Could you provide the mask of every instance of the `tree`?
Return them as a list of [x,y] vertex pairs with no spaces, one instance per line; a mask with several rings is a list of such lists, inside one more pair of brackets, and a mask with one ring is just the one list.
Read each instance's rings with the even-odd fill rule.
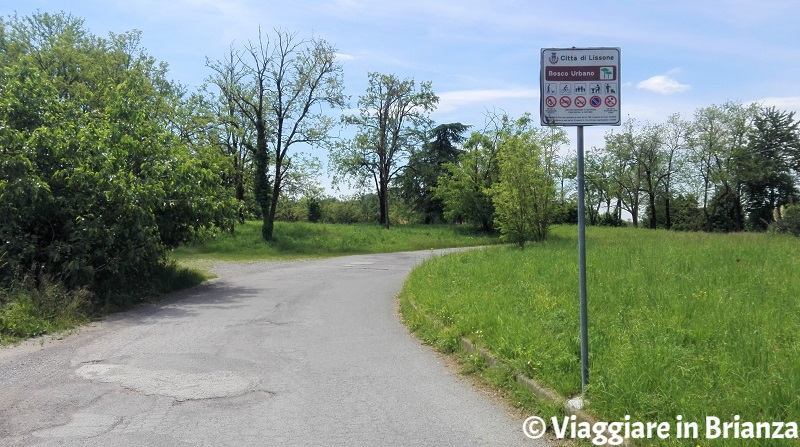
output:
[[[585,161],[585,189],[586,211],[590,225],[601,225],[601,210],[604,205],[606,209],[605,216],[610,216],[605,221],[611,221],[615,226],[621,224],[621,200],[617,194],[618,188],[614,177],[616,162],[611,154],[606,153],[604,149],[593,147],[587,154]],[[616,199],[616,205],[613,213],[611,213],[611,202]]]
[[[208,146],[215,148],[228,161],[223,170],[223,180],[226,187],[232,189],[234,196],[240,203],[238,214],[239,223],[243,223],[246,217],[258,214],[258,207],[252,194],[254,176],[252,154],[248,148],[255,147],[255,134],[253,126],[247,125],[248,121],[232,96],[223,93],[236,91],[236,83],[240,81],[233,58],[236,53],[230,52],[230,58],[224,67],[218,67],[223,70],[214,75],[212,84],[204,85],[198,99],[200,111],[207,129],[199,135],[206,139]],[[214,91],[210,90],[212,85],[225,87]],[[197,112],[192,116],[198,116]]]
[[420,150],[413,153],[409,158],[407,166],[398,176],[396,182],[399,186],[401,197],[412,205],[414,210],[421,215],[424,223],[440,222],[444,220],[444,206],[441,200],[434,197],[434,192],[438,185],[438,178],[447,173],[446,164],[457,162],[459,156],[463,151],[460,147],[466,140],[464,134],[471,126],[458,123],[437,125],[431,132],[430,138]]
[[9,22],[7,53],[1,59],[9,62],[0,69],[0,202],[4,219],[0,221],[0,282],[6,287],[27,278],[59,282],[69,289],[88,288],[99,296],[146,289],[166,261],[166,250],[224,223],[231,217],[231,203],[221,186],[220,177],[171,130],[176,104],[182,101],[176,87],[165,78],[166,67],[145,54],[139,45],[139,33],[129,33],[102,39],[88,34],[80,20],[68,15],[37,14]]
[[616,185],[615,189],[620,206],[630,213],[633,225],[637,228],[640,211],[643,176],[643,166],[641,162],[641,151],[642,147],[636,133],[636,125],[634,120],[630,119],[622,127],[622,133],[608,132],[605,137],[605,150],[610,157],[613,164],[611,177]]
[[295,153],[287,162],[292,164],[293,168],[287,172],[279,199],[277,208],[276,219],[290,221],[307,218],[308,206],[307,201],[321,198],[324,190],[319,184],[318,179],[322,171],[322,164],[318,158],[302,153]]
[[294,145],[326,146],[330,141],[330,132],[336,123],[317,109],[326,104],[331,107],[343,108],[345,104],[342,79],[342,66],[336,60],[334,47],[320,39],[299,40],[295,34],[277,29],[274,42],[267,41],[259,29],[258,43],[250,42],[243,52],[232,49],[228,61],[207,64],[217,74],[210,79],[246,119],[246,124],[255,129],[255,144],[248,147],[253,159],[254,173],[254,191],[263,219],[262,236],[265,241],[273,238],[275,214],[283,185],[292,167],[288,153]]
[[735,103],[726,103],[721,106],[715,105],[697,110],[690,131],[691,162],[694,166],[699,178],[699,196],[706,221],[706,231],[739,231],[743,229],[745,215],[742,203],[742,166],[738,162],[746,153],[753,119],[758,113],[758,105],[745,106]]
[[[641,125],[631,118],[625,122],[620,133],[610,132],[606,135],[606,144],[603,157],[607,159],[604,167],[614,166],[609,176],[615,184],[614,188],[606,188],[607,209],[609,212],[612,199],[617,199],[613,220],[621,220],[620,212],[622,208],[628,211],[631,215],[634,226],[638,226],[642,205],[645,200],[648,227],[655,229],[661,220],[657,214],[663,210],[666,214],[667,227],[670,227],[670,208],[668,203],[671,197],[675,170],[680,164],[680,152],[686,145],[687,124],[674,114],[666,124],[658,124],[646,123]],[[597,178],[596,182],[605,178],[602,172],[592,172],[591,176]],[[666,206],[660,206],[658,200],[666,200]],[[591,166],[595,169],[601,165]]]
[[496,210],[496,222],[504,239],[515,242],[523,249],[527,240],[541,241],[546,238],[552,217],[556,193],[549,160],[554,151],[544,148],[556,146],[559,141],[563,141],[560,135],[533,128],[531,124],[530,116],[526,115],[513,122],[507,117],[503,116],[499,155],[499,181],[491,188],[491,194]]
[[664,180],[670,175],[667,166],[667,154],[663,151],[662,130],[661,126],[648,124],[643,127],[637,134],[634,141],[637,146],[636,151],[643,175],[641,191],[647,194],[648,204],[648,210],[651,217],[649,224],[650,229],[657,229],[657,198],[660,194]]
[[553,180],[556,190],[551,215],[552,222],[567,223],[577,223],[577,197],[568,197],[566,183],[577,176],[577,160],[575,155],[569,154],[565,156],[561,155],[562,147],[570,142],[565,129],[561,127],[550,126],[540,132],[542,154],[544,166],[547,177]]
[[681,118],[680,114],[674,114],[669,117],[667,122],[662,129],[662,138],[665,162],[664,166],[665,170],[662,181],[663,189],[665,217],[664,226],[667,230],[672,229],[672,212],[673,208],[671,203],[676,181],[680,182],[681,178],[680,172],[686,166],[686,152],[688,145],[690,123]]
[[780,216],[781,207],[792,203],[796,200],[798,192],[792,165],[794,159],[800,151],[800,135],[798,131],[798,122],[794,120],[794,113],[782,112],[773,107],[760,110],[755,118],[749,143],[749,149],[738,161],[742,166],[743,191],[751,227],[764,230]]
[[498,179],[499,172],[498,163],[498,145],[496,140],[484,133],[474,132],[464,145],[465,152],[459,155],[457,163],[449,163],[445,165],[446,173],[438,178],[438,185],[434,191],[434,196],[444,204],[444,217],[451,222],[459,222],[466,221],[480,226],[483,231],[488,232],[493,229],[495,209],[488,191]]
[[389,185],[396,175],[405,168],[408,157],[414,152],[414,148],[424,143],[424,137],[430,122],[428,114],[435,109],[439,98],[433,93],[431,82],[421,82],[418,91],[412,78],[401,80],[394,75],[388,75],[373,72],[369,74],[367,92],[359,98],[359,115],[345,117],[345,123],[357,126],[357,133],[354,139],[341,143],[331,152],[331,159],[337,174],[336,180],[347,178],[354,179],[362,185],[372,180],[379,199],[380,215],[380,223],[389,229]]
[[779,233],[785,233],[792,234],[796,236],[800,236],[800,205],[792,205],[784,208],[778,219],[769,226],[770,230]]

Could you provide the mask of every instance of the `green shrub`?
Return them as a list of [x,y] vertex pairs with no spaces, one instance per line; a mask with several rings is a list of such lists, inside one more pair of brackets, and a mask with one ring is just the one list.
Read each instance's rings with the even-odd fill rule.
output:
[[785,208],[781,218],[779,219],[770,226],[770,230],[774,232],[791,234],[796,236],[800,236],[800,205],[793,205]]
[[307,200],[308,214],[308,221],[312,223],[317,223],[322,221],[323,216],[321,203],[318,199],[310,196]]
[[186,242],[214,227],[229,228],[235,207],[229,192],[225,191],[214,159],[204,158],[169,129],[172,123],[182,118],[176,114],[182,96],[165,77],[165,70],[140,48],[138,33],[126,33],[107,40],[88,35],[81,21],[65,14],[51,15],[45,13],[26,18],[10,18],[8,46],[0,45],[0,59],[8,62],[0,70],[0,214],[0,287],[10,288],[28,278],[49,277],[71,290],[91,289],[97,298],[129,289],[134,294],[164,266],[167,249]]
[[19,299],[11,302],[4,306],[0,312],[0,339],[4,339],[8,337],[19,338],[24,338],[36,336],[46,333],[52,330],[52,324],[38,316],[39,310],[27,296],[24,296]]
[[33,337],[58,330],[67,329],[87,320],[91,305],[91,294],[85,289],[69,291],[61,284],[56,284],[41,277],[38,281],[38,286],[29,281],[8,291],[0,291],[0,342],[22,338]]

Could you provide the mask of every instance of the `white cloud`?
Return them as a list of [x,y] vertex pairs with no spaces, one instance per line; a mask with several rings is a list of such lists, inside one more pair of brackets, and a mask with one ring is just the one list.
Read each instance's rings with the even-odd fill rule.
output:
[[800,96],[794,96],[790,97],[767,97],[753,102],[760,104],[765,107],[774,107],[779,110],[800,112]]
[[348,54],[339,53],[335,53],[335,57],[337,61],[343,62],[352,61],[358,59],[358,58],[359,57]]
[[539,91],[535,89],[514,88],[511,89],[462,90],[438,93],[440,100],[437,108],[437,112],[451,112],[465,106],[473,104],[479,104],[496,105],[495,102],[501,100],[539,98]]
[[674,79],[667,75],[657,75],[638,83],[637,88],[665,95],[667,95],[684,92],[690,88],[690,85],[680,83]]

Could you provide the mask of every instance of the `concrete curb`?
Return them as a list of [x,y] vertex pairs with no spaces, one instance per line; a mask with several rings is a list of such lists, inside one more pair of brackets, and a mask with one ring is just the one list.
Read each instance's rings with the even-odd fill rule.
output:
[[[568,399],[562,396],[554,390],[537,382],[521,373],[518,373],[514,375],[516,382],[524,386],[538,398],[546,401],[552,404],[563,407],[569,415],[574,415],[577,422],[587,422],[593,425],[597,420],[584,411],[575,404],[576,399]],[[490,369],[497,369],[504,366],[508,367],[505,363],[498,359],[485,348],[476,346],[469,340],[462,337],[460,340],[461,348],[465,351],[471,354],[480,356],[487,364]]]
[[[557,406],[562,406],[569,416],[575,416],[576,423],[587,423],[593,426],[598,420],[583,410],[581,397],[567,399],[554,390],[537,382],[521,373],[514,375],[516,382],[524,386],[538,398]],[[511,368],[492,354],[488,349],[476,345],[466,338],[460,337],[460,346],[462,350],[473,355],[480,356],[487,364],[490,369]],[[438,329],[445,327],[437,320],[426,313],[421,311],[415,302],[409,299],[409,303],[416,313],[422,316]],[[626,438],[621,445],[630,447],[630,443]],[[611,436],[607,429],[603,434]]]

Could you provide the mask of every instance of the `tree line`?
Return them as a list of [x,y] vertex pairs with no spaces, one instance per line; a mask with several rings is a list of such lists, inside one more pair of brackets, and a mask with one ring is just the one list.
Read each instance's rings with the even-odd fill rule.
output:
[[[193,91],[167,78],[167,65],[146,54],[137,31],[100,37],[88,32],[82,20],[65,13],[37,13],[27,17],[13,16],[0,20],[0,202],[0,287],[7,290],[23,283],[59,283],[69,290],[89,290],[94,297],[126,296],[121,289],[140,289],[165,266],[168,250],[180,244],[223,231],[231,231],[244,219],[261,218],[263,240],[273,240],[275,219],[344,222],[374,221],[389,228],[391,222],[470,223],[520,244],[545,238],[550,223],[577,221],[574,185],[575,161],[565,148],[569,141],[563,129],[536,127],[529,115],[488,114],[483,130],[461,123],[436,124],[429,118],[439,101],[430,83],[383,73],[369,73],[367,90],[357,100],[358,112],[347,116],[342,67],[330,42],[280,29],[268,34],[258,30],[254,40],[231,48],[222,59],[206,59],[209,75],[204,85]],[[663,124],[629,122],[606,135],[605,146],[587,153],[587,216],[592,224],[621,224],[625,211],[634,224],[658,228],[722,231],[767,228],[796,200],[800,155],[797,125],[792,114],[753,105],[726,104],[698,110],[691,123],[675,115]],[[326,150],[334,180],[373,191],[350,198],[325,197],[317,180],[323,167],[309,149]],[[335,134],[344,125],[354,130],[354,137],[343,140]]]
[[727,232],[750,230],[762,232],[783,218],[784,211],[798,200],[798,176],[800,172],[800,132],[793,113],[758,105],[730,102],[697,109],[690,120],[674,114],[665,123],[640,123],[630,118],[619,130],[607,132],[604,147],[591,149],[586,158],[586,190],[588,219],[594,224],[620,225],[625,211],[633,226],[681,230]]
[[[585,193],[587,222],[591,225],[631,226],[686,231],[724,232],[772,230],[800,235],[800,208],[796,204],[800,194],[800,126],[793,113],[755,104],[728,103],[696,109],[692,120],[675,113],[663,123],[640,122],[630,118],[619,127],[606,133],[603,146],[590,148],[585,157]],[[490,125],[484,132],[474,132],[462,145],[459,154],[443,165],[435,184],[428,188],[443,205],[441,217],[450,222],[468,221],[487,229],[507,229],[512,215],[500,212],[501,197],[496,186],[503,176],[501,162],[513,157],[514,135],[520,135],[520,124],[526,121],[526,115],[515,123],[506,116],[489,116]],[[565,149],[569,141],[563,129],[528,129],[535,137],[524,144],[533,152],[511,164],[519,170],[533,164],[543,168],[513,182],[533,185],[538,181],[547,186],[547,206],[537,206],[518,197],[512,210],[520,217],[523,208],[550,223],[575,223],[577,219],[576,159],[572,152]],[[408,191],[408,183],[397,186]],[[536,194],[527,192],[528,200]]]

